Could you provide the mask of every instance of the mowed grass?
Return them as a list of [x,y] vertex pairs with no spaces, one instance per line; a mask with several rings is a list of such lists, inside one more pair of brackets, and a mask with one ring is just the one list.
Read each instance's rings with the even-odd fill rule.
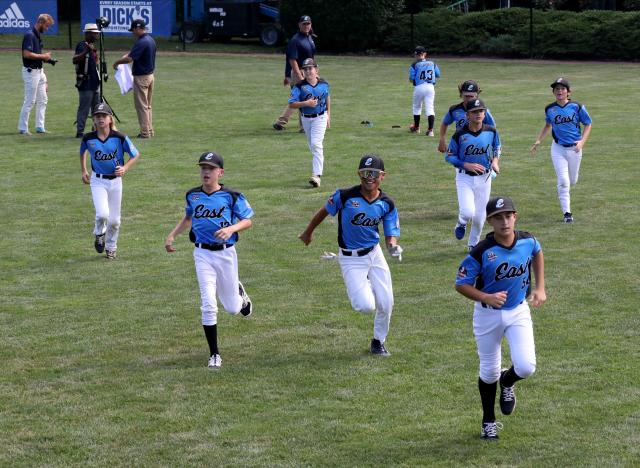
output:
[[[453,282],[467,245],[452,237],[457,208],[453,171],[436,149],[438,140],[409,134],[412,89],[405,76],[411,58],[318,57],[322,74],[332,85],[332,125],[325,138],[325,173],[321,190],[309,189],[310,155],[304,137],[291,129],[277,134],[270,125],[285,104],[288,92],[281,86],[282,58],[273,56],[159,55],[153,108],[157,138],[135,141],[143,156],[125,179],[122,224],[117,261],[108,262],[93,251],[93,209],[89,188],[81,183],[74,125],[77,100],[70,52],[60,52],[61,63],[48,70],[50,94],[45,135],[18,136],[16,126],[23,93],[18,53],[0,53],[0,79],[3,84],[0,124],[1,268],[0,341],[0,465],[275,466],[509,465],[636,466],[640,427],[638,283],[638,131],[639,66],[629,64],[520,62],[450,59],[437,60],[443,73],[436,92],[437,121],[457,99],[457,83],[475,77],[499,126],[504,148],[501,175],[494,181],[493,194],[513,196],[520,212],[519,228],[533,232],[542,244],[546,258],[547,305],[533,312],[538,362],[537,374],[519,384],[517,412],[505,418],[499,444],[479,441],[481,411],[477,390],[478,361],[471,326],[472,304],[454,291]],[[373,318],[351,311],[337,263],[318,260],[324,250],[336,252],[336,221],[329,219],[316,230],[314,243],[305,248],[296,237],[332,191],[358,183],[354,173],[361,154],[374,151],[384,157],[388,174],[383,187],[396,201],[401,218],[403,263],[391,262],[396,302],[387,344],[393,356],[380,360],[368,354]],[[199,297],[188,236],[178,238],[173,256],[164,252],[164,238],[182,215],[185,191],[198,184],[197,156],[212,149],[225,156],[225,183],[245,192],[256,213],[253,229],[242,233],[238,248],[241,277],[256,306],[250,321],[219,312],[219,337],[224,366],[218,373],[206,370],[207,349],[200,323]],[[572,82],[574,99],[586,104],[595,126],[584,152],[580,181],[572,191],[573,226],[562,224],[547,138],[536,158],[527,152],[543,124],[543,107],[553,99],[548,83],[561,74]],[[112,79],[105,84],[106,96],[121,119],[120,129],[133,136],[139,133],[131,96],[120,96]],[[121,54],[109,52],[109,64]]]

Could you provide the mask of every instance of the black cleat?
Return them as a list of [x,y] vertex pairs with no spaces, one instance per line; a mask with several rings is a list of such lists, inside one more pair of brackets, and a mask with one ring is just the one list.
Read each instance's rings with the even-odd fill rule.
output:
[[105,234],[100,234],[102,235],[95,235],[95,237],[94,246],[97,253],[103,253],[105,248]]
[[572,213],[568,212],[565,212],[564,215],[564,222],[567,223],[573,223],[574,219],[573,218]]
[[498,440],[499,438],[497,431],[502,429],[503,427],[502,423],[494,421],[490,422],[483,422],[481,428],[481,438],[485,440]]
[[501,382],[503,375],[507,372],[507,368],[501,371],[500,382],[500,394],[499,401],[500,407],[502,414],[506,415],[510,415],[514,411],[516,404],[516,397],[515,393],[514,386],[508,387],[503,386]]
[[391,354],[385,347],[383,343],[378,340],[374,338],[374,339],[371,340],[371,344],[370,349],[372,354],[387,357],[391,355]]
[[239,282],[239,293],[242,298],[243,302],[242,309],[241,307],[240,313],[245,317],[249,317],[252,313],[252,302],[245,290],[241,282]]

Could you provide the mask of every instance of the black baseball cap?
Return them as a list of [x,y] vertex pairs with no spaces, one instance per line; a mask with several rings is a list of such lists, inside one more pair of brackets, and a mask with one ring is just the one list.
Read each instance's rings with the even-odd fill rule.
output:
[[199,157],[198,165],[202,166],[205,165],[213,167],[223,168],[223,157],[218,154],[214,152],[205,152]]
[[376,169],[381,171],[385,170],[383,162],[381,158],[376,155],[372,154],[368,154],[363,156],[360,161],[359,165],[358,170],[369,169]]
[[91,115],[104,114],[112,116],[113,112],[109,105],[103,102],[94,107]]
[[304,60],[301,66],[301,68],[305,69],[303,68],[317,67],[317,64],[313,58],[308,58]]
[[426,47],[420,46],[416,46],[414,50],[414,54],[420,54],[425,53],[427,52],[425,48]]
[[489,200],[486,207],[486,217],[488,218],[499,213],[504,212],[517,212],[517,211],[513,202],[510,198],[506,197],[494,197]]
[[479,99],[475,99],[465,103],[465,111],[468,112],[472,112],[470,111],[481,109],[486,110],[486,107],[483,101]]
[[146,28],[146,24],[144,20],[140,19],[134,19],[131,24],[131,26],[129,29],[130,32],[134,30],[134,29],[141,28],[143,29]]
[[310,16],[306,15],[304,15],[300,17],[298,23],[310,23],[312,22]]
[[554,88],[559,85],[563,86],[567,88],[567,90],[570,90],[570,86],[568,80],[562,77],[560,77],[554,81],[550,86],[552,88]]
[[477,82],[473,80],[467,80],[460,85],[459,89],[460,93],[468,92],[471,93],[478,93],[481,91]]

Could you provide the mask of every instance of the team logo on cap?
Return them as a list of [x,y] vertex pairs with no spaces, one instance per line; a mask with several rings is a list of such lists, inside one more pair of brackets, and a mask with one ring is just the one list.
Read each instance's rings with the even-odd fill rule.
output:
[[472,84],[469,84],[467,89],[468,91],[472,91],[474,87]]
[[209,160],[211,160],[213,157],[213,153],[208,153],[205,157],[204,159]]
[[557,83],[561,83],[563,80],[562,76],[561,78],[558,78],[556,82]]
[[496,204],[496,208],[502,208],[504,205],[504,200],[501,198],[497,200]]
[[365,162],[364,165],[367,166],[371,165],[373,162],[373,158],[369,157]]
[[474,104],[475,106],[479,106],[481,105],[480,100],[476,100]]

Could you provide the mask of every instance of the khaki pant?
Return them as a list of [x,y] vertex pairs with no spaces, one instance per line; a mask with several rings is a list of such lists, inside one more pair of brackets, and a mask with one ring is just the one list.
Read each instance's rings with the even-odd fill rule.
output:
[[150,137],[155,135],[152,122],[152,97],[154,81],[154,77],[153,73],[148,75],[144,75],[134,76],[133,90],[134,94],[134,102],[138,118],[140,129],[140,134],[144,137]]
[[[290,108],[288,104],[284,109],[281,114],[275,122],[283,126],[286,126],[293,112],[296,111],[298,114],[298,124],[301,129],[302,125],[299,114],[299,110]],[[290,85],[292,89],[300,80],[297,79],[297,76],[291,76],[291,83]]]

